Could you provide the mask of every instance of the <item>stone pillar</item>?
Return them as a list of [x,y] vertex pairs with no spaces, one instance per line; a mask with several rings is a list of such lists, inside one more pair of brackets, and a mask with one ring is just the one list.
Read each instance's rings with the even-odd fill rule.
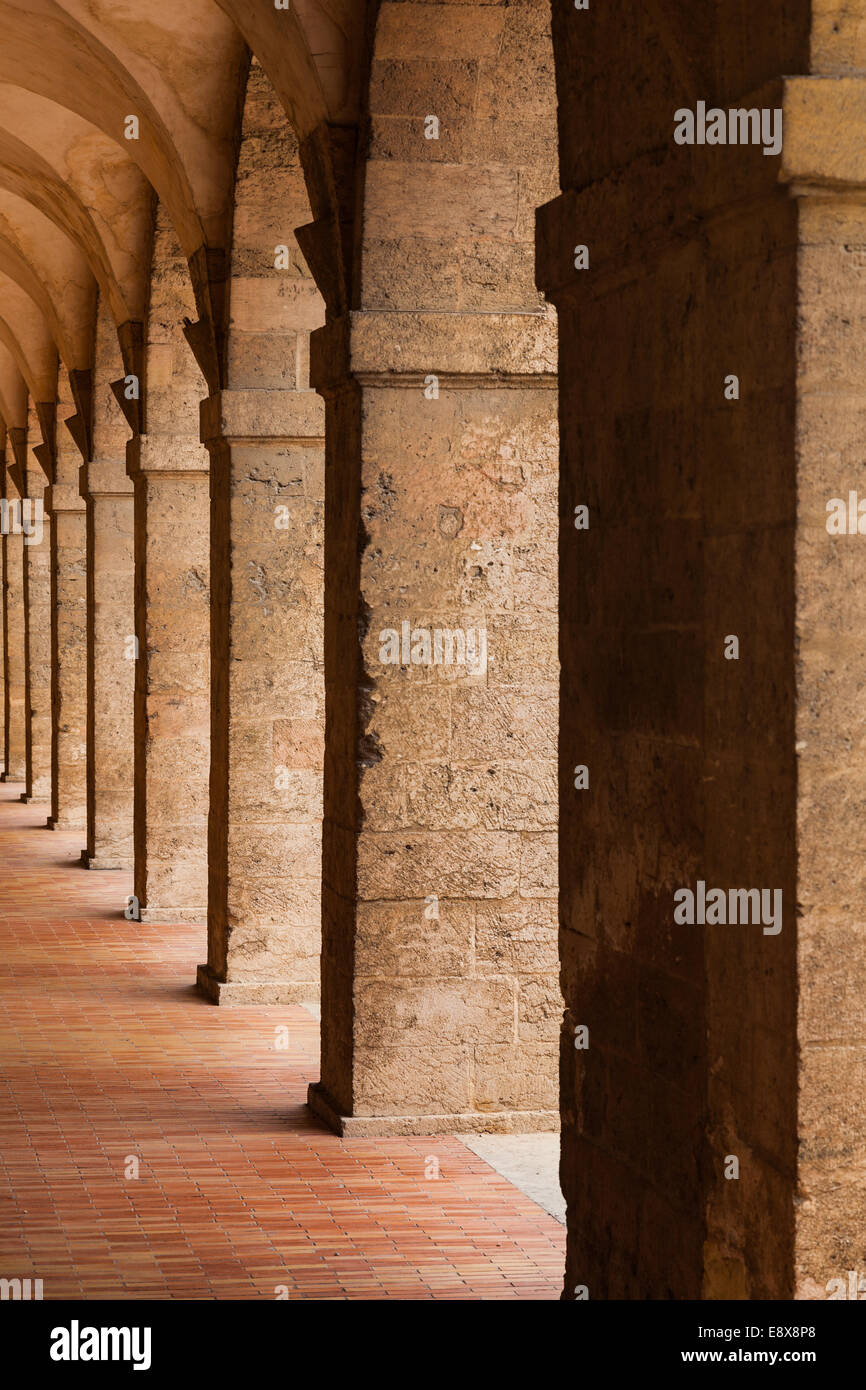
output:
[[[813,17],[814,77],[788,79],[784,85],[785,137],[781,172],[794,199],[789,217],[796,220],[796,298],[789,302],[790,368],[796,384],[796,422],[791,431],[796,528],[785,554],[795,580],[789,604],[795,702],[781,707],[773,732],[794,760],[796,803],[790,826],[796,845],[796,985],[788,1008],[797,1046],[797,1188],[791,1196],[796,1297],[826,1299],[836,1279],[847,1292],[851,1267],[863,1275],[862,1233],[866,1216],[866,1129],[864,1125],[866,942],[866,876],[860,852],[866,772],[860,753],[866,741],[866,716],[862,695],[866,674],[866,457],[862,446],[866,424],[866,289],[863,248],[866,243],[866,166],[862,138],[866,116],[866,80],[849,76],[852,38],[856,33],[855,69],[862,73],[866,56],[864,36],[831,13]],[[860,512],[852,526],[853,502]]]
[[133,485],[126,473],[125,460],[97,458],[81,468],[81,487],[87,510],[87,846],[81,861],[90,869],[130,868],[133,861],[133,721],[135,672],[134,591],[134,514]]
[[[435,3],[412,8],[385,0],[376,11],[358,182],[347,188],[345,154],[334,140],[345,300],[330,287],[330,322],[311,337],[311,381],[327,400],[325,643],[326,731],[323,844],[322,1074],[309,1103],[333,1128],[352,1135],[556,1128],[556,1039],[561,1011],[555,947],[556,554],[552,516],[556,474],[556,326],[533,281],[533,209],[556,188],[555,108],[549,6],[541,0],[506,6],[465,6],[455,28],[453,6]],[[323,260],[330,219],[320,215],[298,238],[315,265]],[[316,211],[327,202],[314,181]]]
[[45,503],[46,477],[33,453],[33,446],[38,436],[39,424],[32,402],[28,426],[29,444],[26,461],[26,495],[29,500],[33,522],[24,538],[24,582],[23,586],[25,639],[26,789],[21,798],[25,802],[48,802],[51,798],[52,705],[51,638],[51,525]]
[[63,390],[58,408],[57,451],[54,480],[46,499],[51,516],[52,686],[52,811],[47,823],[49,829],[85,831],[87,823],[87,590],[86,507],[79,489],[80,455],[61,423],[73,413],[72,400]]
[[[677,147],[673,111],[689,104],[685,91],[619,132],[640,149],[606,179],[595,150],[574,151],[568,168],[577,185],[538,213],[538,274],[559,314],[561,399],[560,572],[560,949],[566,1010],[561,1040],[562,1184],[570,1208],[565,1298],[586,1286],[590,1298],[790,1298],[796,1133],[796,912],[794,567],[797,218],[778,180],[778,162],[754,147]],[[698,920],[699,883],[709,890],[758,889],[782,893],[782,930]],[[771,85],[748,95],[735,85],[730,105],[776,109],[782,92]],[[610,55],[597,37],[591,51],[606,74]],[[575,268],[575,243],[588,246],[589,269]],[[588,787],[575,787],[576,766],[588,767]],[[686,889],[696,904],[691,923],[682,904]],[[621,74],[608,93],[616,106]]]
[[166,436],[140,436],[130,447],[135,485],[137,662],[135,700],[135,889],[141,921],[166,923],[207,920],[207,824],[209,761],[209,504],[207,455],[199,443]]
[[552,506],[556,475],[555,326],[551,314],[420,314],[361,311],[312,335],[311,378],[327,400],[325,658],[327,703],[323,864],[322,1081],[309,1092],[312,1107],[340,1132],[362,1135],[555,1128],[555,1042],[559,1016],[555,948],[555,583]]
[[[5,650],[6,646],[5,625],[6,618],[3,576],[5,541],[2,531],[0,531],[0,698],[2,698],[4,739],[5,745],[5,693],[6,689]],[[0,418],[0,499],[5,495],[6,456],[7,438],[5,421]],[[0,768],[0,778],[2,778],[2,768]],[[5,757],[5,747],[2,755]]]
[[201,405],[201,435],[211,457],[212,660],[208,960],[197,972],[201,989],[219,1004],[313,1002],[319,995],[321,848],[321,762],[323,754],[322,590],[324,479],[324,412],[321,400],[309,388],[309,331],[324,322],[324,305],[292,231],[310,218],[310,209],[297,142],[270,82],[254,58],[249,71],[238,155],[222,390],[210,379],[211,398]]
[[321,869],[321,513],[323,404],[312,390],[227,390],[202,402],[201,433],[211,459],[211,755],[209,853],[208,960],[197,972],[201,989],[220,1004],[304,1002],[318,995],[320,931],[318,910]]
[[121,410],[114,386],[122,399],[126,368],[108,305],[101,299],[98,306],[92,383],[83,394],[77,432],[84,441],[88,459],[79,472],[80,492],[86,503],[87,555],[87,842],[81,861],[91,869],[131,868],[133,861],[134,704],[136,649],[134,614],[134,485],[127,472],[126,455],[130,424]]
[[[756,10],[747,48],[725,18],[692,9],[658,27],[648,11],[625,26],[614,12],[557,15],[563,195],[538,213],[538,278],[559,310],[561,459],[561,960],[566,1009],[562,1040],[562,1178],[569,1228],[565,1298],[584,1285],[592,1298],[825,1299],[858,1260],[866,1202],[863,1108],[866,877],[860,855],[866,657],[860,608],[866,581],[866,542],[857,530],[857,499],[864,491],[866,291],[863,281],[866,89],[864,37],[844,8],[803,5]],[[675,114],[702,99],[719,111],[766,112],[783,141],[676,144]],[[589,790],[575,790],[571,769],[589,764]],[[574,268],[575,243],[588,246],[588,269]],[[588,507],[588,528],[574,529],[575,507]]]
[[[24,535],[11,529],[3,538],[4,665],[5,669],[4,698],[4,770],[2,776],[3,782],[24,782],[26,778],[25,659],[23,577],[24,573]],[[20,501],[20,493],[10,472],[16,448],[15,436],[24,432],[11,428],[7,445],[7,457],[4,469],[4,497],[10,504]]]
[[134,891],[140,919],[152,923],[205,921],[207,912],[207,831],[209,760],[209,514],[208,457],[198,435],[199,404],[205,384],[183,330],[196,311],[190,271],[165,206],[155,208],[148,320],[136,360],[142,378],[140,400],[128,402],[118,393],[134,437],[127,446],[127,470],[135,485],[135,628],[138,645],[135,691]]

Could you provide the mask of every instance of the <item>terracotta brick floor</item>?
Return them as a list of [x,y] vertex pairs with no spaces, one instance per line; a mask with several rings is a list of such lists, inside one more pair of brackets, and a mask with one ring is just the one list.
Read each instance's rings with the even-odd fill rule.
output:
[[[292,1299],[557,1299],[562,1286],[565,1235],[560,1225],[453,1137],[343,1141],[324,1130],[304,1109],[307,1083],[317,1077],[318,1024],[301,1007],[220,1009],[199,999],[191,983],[205,951],[203,927],[156,927],[125,921],[121,910],[132,879],[124,873],[87,871],[77,866],[82,837],[43,830],[47,807],[19,803],[20,785],[0,785],[0,1277],[42,1278],[45,1298],[273,1298],[283,1285]],[[439,1159],[439,1180],[424,1178],[428,1157]],[[130,1157],[139,1159],[138,1179],[124,1176]],[[276,1049],[278,1027],[288,1029],[288,1049]]]

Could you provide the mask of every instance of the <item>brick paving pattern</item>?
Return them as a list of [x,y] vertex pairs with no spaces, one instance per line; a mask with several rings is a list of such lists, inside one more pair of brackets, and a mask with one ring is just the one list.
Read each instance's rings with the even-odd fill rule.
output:
[[[4,784],[0,794],[0,1277],[42,1278],[45,1299],[273,1299],[282,1285],[291,1299],[558,1299],[562,1288],[564,1229],[453,1137],[344,1141],[324,1130],[304,1108],[307,1084],[318,1076],[318,1024],[303,1008],[218,1008],[200,999],[191,982],[206,950],[204,927],[143,925],[122,917],[132,877],[120,872],[90,872],[78,866],[82,837],[43,830],[48,807],[18,803],[19,785]],[[424,1177],[431,1158],[439,1160],[439,1179]],[[137,1157],[139,1178],[124,1176]]]

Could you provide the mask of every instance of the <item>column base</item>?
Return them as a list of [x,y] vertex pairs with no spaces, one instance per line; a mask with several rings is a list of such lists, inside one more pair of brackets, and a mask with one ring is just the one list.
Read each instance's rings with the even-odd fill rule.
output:
[[91,856],[86,850],[82,850],[80,864],[85,868],[93,870],[129,870],[133,867],[131,859],[115,858],[101,858],[97,856]]
[[30,795],[23,793],[19,796],[22,804],[35,804],[44,803],[50,801],[50,793],[46,794],[41,793]]
[[317,1008],[318,986],[312,982],[270,981],[221,981],[214,976],[207,964],[200,964],[197,969],[197,988],[214,1003],[231,1007],[253,1006],[302,1005],[314,1012]]
[[86,822],[83,820],[79,821],[60,818],[49,817],[46,822],[46,828],[56,831],[86,833]]
[[311,1111],[339,1136],[364,1138],[457,1133],[512,1133],[559,1132],[560,1118],[558,1112],[553,1110],[527,1111],[466,1112],[447,1114],[375,1116],[353,1116],[341,1114],[328,1094],[318,1082],[308,1087],[307,1104]]
[[7,783],[13,783],[17,782],[22,783],[27,779],[23,772],[19,775],[10,772],[8,773],[4,771],[0,776],[0,782]]
[[154,925],[167,926],[178,924],[195,924],[206,926],[207,922],[207,905],[194,908],[151,907],[140,908],[138,920],[143,923]]

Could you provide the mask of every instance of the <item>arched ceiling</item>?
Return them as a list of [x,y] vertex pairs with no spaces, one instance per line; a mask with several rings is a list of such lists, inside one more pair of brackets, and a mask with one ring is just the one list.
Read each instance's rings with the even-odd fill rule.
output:
[[46,402],[55,400],[57,375],[57,351],[47,322],[35,303],[16,282],[0,271],[0,338],[12,355],[34,402]]
[[40,309],[48,325],[60,357],[68,370],[87,369],[91,348],[89,327],[94,319],[96,282],[79,247],[35,206],[5,189],[0,188],[0,270],[21,287]]
[[0,336],[0,411],[8,430],[26,429],[27,421],[27,387],[22,374],[11,351]]
[[[318,130],[351,125],[356,121],[366,7],[362,0],[293,0],[282,10],[271,0],[113,0],[0,0],[0,413],[9,428],[22,428],[21,389],[44,393],[51,380],[50,360],[79,375],[92,367],[97,294],[107,303],[123,344],[135,339],[128,329],[146,318],[154,199],[165,205],[191,267],[211,267],[230,246],[234,169],[248,47],[262,63],[302,141]],[[138,119],[137,139],[126,138],[132,115]]]
[[291,0],[289,9],[277,10],[272,0],[218,0],[221,9],[230,17],[261,64],[281,100],[301,142],[324,122],[336,125],[353,125],[358,119],[360,85],[363,69],[361,58],[367,6],[362,0]]

